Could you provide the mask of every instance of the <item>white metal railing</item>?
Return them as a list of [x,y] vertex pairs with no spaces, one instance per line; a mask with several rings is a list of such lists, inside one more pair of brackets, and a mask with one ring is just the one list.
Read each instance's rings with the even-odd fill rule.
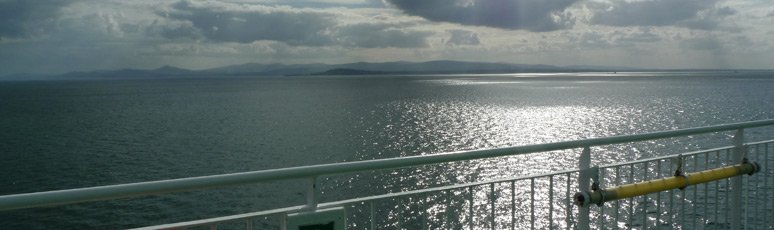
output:
[[[370,229],[411,229],[486,228],[490,229],[563,228],[640,228],[664,226],[717,225],[722,227],[737,226],[760,226],[773,227],[765,221],[765,215],[774,216],[771,206],[774,182],[769,169],[773,141],[743,144],[743,129],[774,125],[774,119],[705,127],[524,146],[420,156],[306,166],[239,173],[35,193],[0,196],[0,210],[8,210],[130,197],[281,180],[307,178],[309,182],[306,205],[171,224],[147,227],[149,229],[212,226],[228,222],[242,222],[249,229],[260,223],[280,221],[285,214],[318,208],[348,207],[351,224]],[[578,148],[583,148],[579,162],[579,169],[545,174],[447,186],[322,203],[318,203],[317,179],[324,176],[488,158]],[[731,164],[746,156],[762,165],[764,172],[752,177],[736,177],[730,180],[693,186],[680,191],[670,191],[606,203],[598,207],[586,208],[572,205],[572,196],[575,192],[589,190],[592,179],[600,186],[630,183],[674,174],[674,159],[681,159],[683,171],[696,171]],[[596,167],[590,165],[591,147],[726,131],[736,130],[733,146],[729,147]],[[763,204],[748,201],[754,197],[767,198]],[[725,212],[721,205],[742,209],[738,211]],[[674,199],[678,200],[681,210],[675,212]],[[758,212],[745,211],[752,206]],[[739,183],[748,184],[743,191]],[[269,229],[280,226],[268,224]],[[724,192],[731,187],[733,192]],[[687,211],[685,206],[694,207]]]

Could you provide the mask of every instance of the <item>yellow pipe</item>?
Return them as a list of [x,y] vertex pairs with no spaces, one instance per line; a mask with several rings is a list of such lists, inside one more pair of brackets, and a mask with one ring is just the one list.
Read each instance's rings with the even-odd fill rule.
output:
[[584,206],[591,203],[600,205],[607,201],[622,199],[639,196],[673,189],[682,188],[692,185],[700,184],[732,177],[747,174],[751,175],[759,170],[759,165],[753,162],[736,165],[686,174],[683,176],[676,176],[623,185],[598,191],[586,192],[580,192],[575,195],[575,200],[577,204]]

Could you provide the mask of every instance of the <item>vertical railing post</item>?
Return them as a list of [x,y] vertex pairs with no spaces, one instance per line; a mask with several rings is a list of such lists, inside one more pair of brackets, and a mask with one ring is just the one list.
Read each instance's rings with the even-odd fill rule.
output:
[[490,212],[491,217],[490,222],[490,228],[493,230],[497,229],[496,228],[496,206],[495,208],[496,200],[495,187],[494,183],[491,183],[490,186],[489,194],[490,202]]
[[375,216],[375,212],[374,201],[370,201],[369,204],[370,208],[369,212],[370,226],[369,230],[374,230],[376,229]]
[[[579,159],[579,174],[578,187],[580,191],[588,192],[590,189],[590,178],[591,178],[589,170],[591,162],[590,159],[590,147],[584,147]],[[578,206],[578,218],[577,229],[585,230],[590,228],[590,223],[589,218],[590,214],[589,209],[590,204],[585,206],[586,207]]]
[[469,205],[468,209],[469,223],[469,229],[474,229],[474,191],[472,186],[468,187],[467,186],[469,193]]
[[[742,176],[731,177],[731,194],[730,205],[731,209],[729,215],[731,222],[731,229],[741,229],[741,219],[743,210],[742,191]],[[738,129],[735,134],[733,138],[734,149],[731,164],[738,164],[742,163],[745,159],[744,138],[744,133],[743,129]]]
[[308,179],[308,184],[306,196],[306,205],[305,209],[309,210],[307,211],[312,211],[316,210],[318,202],[318,196],[317,198],[318,193],[317,188],[317,177],[312,177]]

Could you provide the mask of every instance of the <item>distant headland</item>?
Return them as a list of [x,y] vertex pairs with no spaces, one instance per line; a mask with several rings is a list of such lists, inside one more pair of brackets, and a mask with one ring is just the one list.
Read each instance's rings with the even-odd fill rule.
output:
[[243,77],[286,76],[352,75],[380,75],[403,74],[484,74],[507,73],[585,72],[607,72],[652,71],[664,71],[662,70],[650,70],[610,66],[585,66],[579,65],[571,66],[538,65],[503,63],[473,62],[438,60],[440,61],[417,62],[407,62],[403,61],[374,63],[366,62],[361,62],[341,64],[323,64],[319,63],[307,64],[277,64],[249,63],[199,70],[192,70],[169,66],[164,66],[154,69],[126,69],[91,71],[85,72],[79,71],[60,74],[13,74],[0,77],[0,80],[58,80],[81,79],[137,79],[160,78],[203,78],[236,76]]

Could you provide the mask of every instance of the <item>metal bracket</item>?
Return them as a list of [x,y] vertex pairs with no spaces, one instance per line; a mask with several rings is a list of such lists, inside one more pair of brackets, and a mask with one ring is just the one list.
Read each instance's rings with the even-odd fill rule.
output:
[[676,157],[671,159],[673,164],[676,166],[676,169],[674,173],[674,176],[684,176],[683,165],[683,158],[682,154],[680,154]]
[[591,191],[599,191],[600,189],[599,167],[597,166],[595,166],[588,169],[589,174],[592,181],[591,188],[590,186]]
[[686,181],[685,186],[679,188],[680,190],[684,190],[687,186],[690,183],[687,183],[688,179],[688,178],[683,168],[683,158],[682,154],[680,154],[676,157],[671,159],[672,163],[676,165],[676,169],[674,173],[675,178],[676,177],[684,177]]
[[596,203],[598,207],[600,207],[604,205],[604,200],[605,195],[604,190],[600,187],[602,187],[600,172],[599,167],[595,166],[588,169],[592,180],[592,183],[590,188],[592,192],[598,192],[602,197],[601,202]]
[[308,178],[308,183],[307,187],[306,198],[307,202],[305,208],[304,206],[304,210],[311,211],[313,211],[317,209],[318,201],[317,176]]
[[590,203],[591,199],[590,194],[597,194],[603,197],[600,199],[593,199],[595,200],[602,201],[598,203],[594,202],[598,206],[602,206],[604,202],[604,198],[605,194],[604,191],[601,187],[600,178],[600,171],[598,166],[594,166],[580,171],[583,176],[591,180],[590,187],[587,187],[588,189],[581,188],[581,191],[576,193],[573,197],[574,203],[582,207],[587,207]]

